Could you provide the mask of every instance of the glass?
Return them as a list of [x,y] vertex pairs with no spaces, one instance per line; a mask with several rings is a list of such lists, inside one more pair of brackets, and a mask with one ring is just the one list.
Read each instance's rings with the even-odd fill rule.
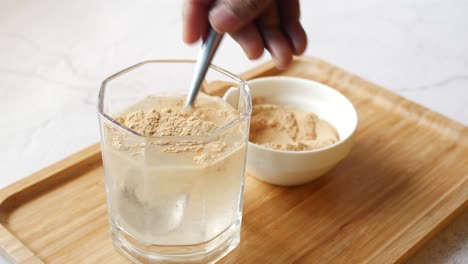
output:
[[[233,120],[227,120],[225,125],[204,136],[162,136],[154,137],[144,136],[122,125],[113,118],[127,111],[139,103],[139,107],[150,109],[150,105],[144,103],[148,96],[169,98],[186,97],[191,79],[195,61],[185,60],[159,60],[139,63],[108,78],[103,82],[100,90],[98,111],[101,130],[102,155],[106,185],[108,209],[112,240],[114,247],[135,262],[154,263],[213,263],[227,254],[239,244],[242,213],[242,201],[244,185],[245,164],[251,111],[251,98],[246,82],[233,74],[216,66],[211,67],[204,81],[202,89],[215,91],[221,97],[227,89],[239,89],[236,105],[231,106],[239,112]],[[169,146],[172,151],[167,151]]]

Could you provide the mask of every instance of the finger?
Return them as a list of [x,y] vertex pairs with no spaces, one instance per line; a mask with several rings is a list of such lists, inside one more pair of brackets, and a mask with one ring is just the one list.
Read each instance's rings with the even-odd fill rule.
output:
[[258,29],[256,25],[251,23],[246,26],[235,33],[231,34],[231,36],[243,49],[246,54],[247,54],[248,58],[252,60],[257,59],[262,56],[264,49],[264,45],[263,40]]
[[283,30],[287,36],[291,44],[293,51],[295,55],[299,55],[303,54],[307,46],[307,37],[303,27],[300,22],[300,11],[299,0],[280,0],[279,3],[280,17]]
[[287,38],[282,31],[280,27],[280,20],[278,11],[278,7],[276,1],[269,6],[261,16],[258,21],[259,28],[265,43],[266,47],[269,51],[278,68],[282,69],[287,68],[290,64],[292,60],[292,49],[289,42]]
[[215,3],[209,14],[209,20],[211,24],[217,32],[222,33],[232,33],[237,31],[253,21],[268,5],[273,0],[219,0],[215,2]]
[[211,6],[214,0],[185,0],[183,8],[183,41],[189,44],[196,42],[199,39],[203,37],[207,34],[208,22],[208,13]]

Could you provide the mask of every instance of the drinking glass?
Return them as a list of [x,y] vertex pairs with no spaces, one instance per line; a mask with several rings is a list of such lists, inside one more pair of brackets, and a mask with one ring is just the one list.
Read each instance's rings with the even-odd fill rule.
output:
[[[203,83],[202,89],[222,98],[227,89],[235,89],[237,98],[229,103],[239,114],[232,120],[227,120],[225,125],[203,136],[144,136],[122,125],[118,120],[119,115],[128,111],[138,103],[140,111],[151,109],[151,104],[145,104],[145,99],[149,96],[156,98],[183,97],[187,95],[196,61],[184,60],[154,60],[139,63],[111,76],[103,81],[99,96],[98,113],[101,131],[102,156],[106,186],[108,211],[112,241],[115,248],[133,261],[139,263],[213,263],[227,254],[239,244],[242,215],[242,206],[246,157],[250,117],[252,109],[251,98],[246,82],[232,73],[212,65]],[[169,145],[173,151],[166,151]]]

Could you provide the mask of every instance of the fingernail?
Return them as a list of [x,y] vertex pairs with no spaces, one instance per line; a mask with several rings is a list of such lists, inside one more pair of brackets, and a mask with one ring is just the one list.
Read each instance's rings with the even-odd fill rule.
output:
[[277,55],[275,50],[270,48],[269,51],[272,59],[276,67],[276,68],[281,69],[281,63],[280,63],[281,61]]
[[276,68],[281,69],[279,70],[284,70],[288,68],[290,63],[291,62],[282,60],[279,58],[275,56],[272,56],[274,62],[276,66]]
[[276,56],[272,54],[272,59],[275,64],[276,68],[280,69],[281,71],[283,68],[281,64],[280,61]]

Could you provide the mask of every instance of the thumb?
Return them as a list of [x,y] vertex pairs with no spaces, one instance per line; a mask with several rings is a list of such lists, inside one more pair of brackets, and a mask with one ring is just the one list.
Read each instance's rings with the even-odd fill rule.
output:
[[272,0],[219,0],[215,2],[215,3],[209,14],[209,19],[211,24],[217,32],[222,33],[231,33],[235,32],[251,22],[253,20],[265,9]]

